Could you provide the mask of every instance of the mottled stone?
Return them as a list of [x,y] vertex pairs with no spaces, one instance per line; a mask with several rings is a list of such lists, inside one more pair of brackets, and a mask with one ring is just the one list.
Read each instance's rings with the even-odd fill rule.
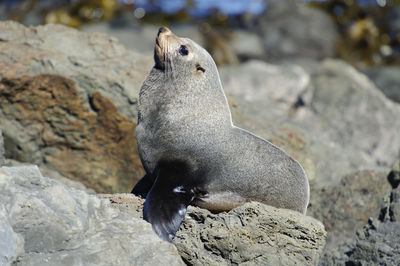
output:
[[150,224],[142,220],[123,213],[117,208],[112,207],[109,201],[66,186],[59,182],[42,176],[36,166],[23,166],[19,167],[1,167],[0,172],[0,235],[2,240],[0,244],[0,263],[15,265],[162,265],[184,265],[174,246],[167,242],[161,241],[153,231]]
[[388,202],[382,209],[379,218],[370,218],[367,223],[363,228],[358,230],[354,240],[349,240],[345,245],[339,247],[334,251],[324,254],[320,265],[400,265],[400,188],[392,189]]
[[3,78],[0,82],[0,104],[1,112],[0,121],[5,122],[3,130],[6,143],[6,156],[23,162],[31,162],[51,167],[63,175],[82,182],[87,186],[99,191],[129,191],[136,181],[133,177],[143,176],[143,172],[137,152],[137,146],[134,131],[136,123],[120,114],[111,100],[105,97],[99,92],[95,92],[89,97],[90,109],[83,104],[83,99],[78,96],[74,81],[59,75],[46,74],[31,77],[27,76],[11,79]]
[[322,253],[325,243],[326,234],[323,224],[312,218],[291,210],[279,209],[258,203],[252,202],[239,207],[227,213],[213,214],[206,210],[193,207],[189,209],[184,221],[173,242],[177,247],[184,261],[190,265],[237,265],[293,265],[297,264],[308,265],[316,265]]
[[[322,223],[311,217],[303,215],[295,211],[279,209],[256,202],[251,202],[234,209],[229,212],[214,214],[205,209],[189,206],[188,211],[173,242],[176,246],[185,263],[189,265],[288,265],[316,265],[322,253],[325,244],[326,234]],[[100,198],[108,198],[114,207],[131,217],[142,218],[142,207],[144,200],[128,194],[102,194]]]
[[327,244],[326,249],[334,249],[348,240],[354,237],[355,231],[365,225],[370,217],[376,217],[380,214],[380,210],[385,198],[391,192],[391,187],[386,177],[386,173],[382,172],[364,170],[345,176],[338,185],[326,186],[319,188],[315,188],[311,190],[310,204],[308,210],[308,215],[315,217],[323,222],[328,233]]
[[134,131],[137,112],[136,105],[139,89],[153,63],[153,59],[128,50],[115,39],[107,35],[98,33],[87,34],[61,25],[48,25],[33,27],[26,27],[16,22],[4,21],[0,23],[0,102],[0,128],[4,133],[6,158],[37,164],[42,168],[58,171],[62,175],[82,182],[98,191],[110,191],[129,192],[137,180],[142,177],[144,172],[137,154]]

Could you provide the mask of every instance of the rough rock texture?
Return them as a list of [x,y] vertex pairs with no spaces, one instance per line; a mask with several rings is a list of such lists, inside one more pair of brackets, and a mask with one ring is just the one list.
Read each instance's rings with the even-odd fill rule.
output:
[[[369,69],[365,71],[369,78],[374,81],[378,88],[381,89],[384,94],[390,99],[396,102],[400,103],[400,74],[399,76],[400,71],[400,67],[396,66],[389,66],[387,67],[378,67]],[[400,22],[400,17],[399,20]]]
[[55,180],[43,177],[36,166],[20,166],[18,167],[1,167],[0,172],[0,260],[1,265],[150,265],[183,265],[181,257],[189,264],[201,265],[218,263],[222,265],[240,263],[244,265],[265,264],[282,264],[289,265],[300,264],[315,265],[320,258],[325,242],[326,233],[322,224],[314,219],[290,210],[278,209],[255,202],[244,205],[228,213],[212,214],[206,210],[190,207],[187,215],[174,241],[176,248],[171,244],[159,239],[151,229],[151,225],[141,219],[144,200],[129,194],[97,195],[89,195],[83,191],[71,188]]
[[[325,243],[326,233],[322,224],[314,218],[289,210],[279,209],[256,202],[250,202],[231,211],[212,215],[208,210],[190,206],[183,222],[173,241],[186,264],[193,265],[233,265],[237,264],[244,265],[292,265],[297,264],[315,265],[321,256]],[[109,199],[113,207],[132,217],[141,218],[143,201],[129,194],[105,194],[98,197]]]
[[281,61],[289,58],[298,57],[321,59],[327,57],[332,57],[336,53],[335,49],[336,45],[337,33],[334,23],[329,15],[320,10],[309,7],[303,4],[290,0],[286,1],[269,1],[265,12],[261,17],[258,28],[258,32],[262,37],[266,59],[269,61]]
[[279,66],[253,61],[241,65],[221,68],[221,78],[232,107],[234,123],[267,139],[282,148],[297,159],[304,167],[311,185],[310,204],[308,214],[319,219],[325,224],[328,233],[327,246],[329,252],[347,240],[354,237],[354,232],[367,222],[368,218],[377,216],[382,202],[390,187],[385,174],[400,154],[400,141],[398,130],[400,126],[400,106],[385,97],[367,77],[342,61],[334,60],[326,60],[305,71],[300,66],[285,65]]
[[227,213],[213,214],[204,209],[190,207],[182,224],[173,242],[177,247],[184,261],[190,265],[309,265],[316,265],[319,259],[325,243],[326,233],[323,226],[319,221],[291,210],[279,209],[258,203],[252,202],[239,207]]
[[391,191],[391,187],[386,177],[386,173],[373,171],[364,170],[345,176],[338,185],[327,186],[317,189],[315,188],[310,191],[311,196],[308,214],[322,221],[326,229],[329,233],[328,235],[326,249],[333,249],[342,244],[347,240],[353,237],[357,229],[361,228],[368,220],[371,217],[376,217],[380,214],[380,210],[385,198]]
[[82,100],[78,95],[73,81],[58,75],[43,74],[34,77],[24,76],[20,78],[11,79],[3,78],[0,82],[0,101],[1,115],[0,120],[4,131],[7,157],[26,162],[49,165],[62,174],[81,181],[86,185],[99,191],[124,191],[133,186],[132,175],[141,176],[141,165],[136,152],[137,148],[134,133],[135,123],[118,113],[117,109],[111,101],[103,96],[98,92],[94,92],[89,99],[91,109],[87,109]]
[[340,247],[335,251],[324,255],[321,265],[399,265],[400,261],[400,187],[392,190],[387,203],[382,209],[379,218],[370,218],[367,225],[362,229],[358,230],[355,239]]
[[134,134],[137,96],[142,82],[152,65],[152,60],[127,50],[113,38],[99,33],[87,34],[59,25],[50,25],[27,28],[15,22],[0,22],[0,127],[3,131],[5,142],[6,157],[35,164],[55,170],[67,177],[81,180],[87,185],[99,191],[129,191],[143,174],[136,149],[136,142]]
[[184,265],[175,247],[171,244],[160,240],[149,224],[141,219],[136,218],[111,206],[109,200],[102,200],[93,195],[89,195],[82,191],[70,188],[57,181],[42,176],[36,166],[25,166],[23,167],[1,167],[0,175],[0,265],[6,265],[10,264],[17,265],[162,265]]

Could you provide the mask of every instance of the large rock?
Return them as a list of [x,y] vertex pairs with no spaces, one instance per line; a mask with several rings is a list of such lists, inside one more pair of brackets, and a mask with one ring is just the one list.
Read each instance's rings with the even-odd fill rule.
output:
[[280,61],[291,60],[297,57],[320,59],[334,56],[336,52],[337,32],[336,27],[330,16],[322,11],[291,0],[283,1],[268,1],[267,7],[259,22],[258,31],[263,40],[265,54],[268,61]]
[[138,156],[134,132],[136,116],[136,103],[140,86],[152,64],[152,59],[127,50],[115,39],[106,35],[97,33],[89,34],[58,25],[48,25],[28,28],[14,22],[0,22],[0,125],[5,141],[6,158],[32,163],[54,170],[67,177],[79,180],[98,191],[110,191],[127,192],[144,173]]
[[[108,200],[100,199],[93,195],[89,195],[82,191],[70,188],[54,180],[42,176],[37,167],[33,166],[22,167],[1,167],[0,172],[0,265],[162,265],[184,265],[174,246],[167,242],[160,240],[149,224],[141,219],[136,218],[113,207]],[[136,197],[137,205],[143,204]]]
[[213,214],[204,209],[190,207],[184,221],[173,242],[177,247],[184,261],[190,265],[279,265],[316,265],[322,253],[325,243],[326,233],[323,226],[319,221],[294,211],[276,208],[258,203],[252,202],[239,207],[227,213]]
[[370,218],[367,225],[362,229],[358,230],[355,239],[340,247],[334,252],[328,253],[324,255],[321,265],[400,265],[400,187],[393,189],[387,203],[382,209],[379,218]]
[[382,172],[370,171],[365,170],[344,176],[338,185],[325,186],[321,188],[311,190],[310,204],[308,210],[308,215],[315,217],[324,223],[325,227],[328,232],[326,252],[330,252],[354,237],[355,232],[368,222],[369,217],[378,217],[381,211],[380,210],[385,198],[391,192],[391,186],[387,180],[386,173]]
[[[234,123],[271,141],[299,160],[305,169],[311,185],[309,215],[321,220],[325,225],[328,232],[327,246],[330,251],[354,236],[354,232],[367,222],[368,218],[377,216],[384,196],[391,189],[386,174],[390,166],[397,160],[400,149],[400,141],[397,130],[400,126],[400,106],[386,98],[366,77],[344,62],[333,60],[327,60],[306,71],[298,66],[288,65],[276,66],[257,61],[251,61],[241,65],[221,68],[221,77],[232,106]],[[395,171],[391,175],[394,182],[399,182]]]
[[[189,206],[186,216],[173,241],[186,264],[193,265],[230,265],[234,264],[253,265],[293,265],[297,264],[308,265],[316,265],[322,253],[325,243],[326,234],[323,224],[313,218],[291,210],[279,209],[256,202],[251,202],[241,206],[229,212],[214,214],[205,209]],[[142,202],[130,194],[113,194],[111,195],[101,195],[102,198],[108,198],[113,206],[132,217],[142,218]]]
[[[377,67],[365,70],[365,72],[371,80],[373,80],[379,89],[381,89],[384,94],[390,99],[396,102],[400,103],[400,74],[399,76],[400,71],[400,67],[396,66],[388,66],[386,67]],[[399,16],[399,22],[400,20],[400,15]],[[400,14],[400,10],[399,13]]]
[[400,141],[397,130],[400,126],[400,106],[387,99],[368,78],[346,63],[336,60],[327,60],[308,71],[298,66],[288,65],[279,66],[253,61],[237,66],[221,68],[221,79],[232,105],[234,123],[263,137],[283,148],[302,163],[312,185],[338,184],[343,176],[362,169],[387,170],[395,161],[400,151]]

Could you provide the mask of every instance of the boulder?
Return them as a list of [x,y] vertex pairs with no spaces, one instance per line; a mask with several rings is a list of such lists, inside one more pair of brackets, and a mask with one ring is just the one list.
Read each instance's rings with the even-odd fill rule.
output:
[[[385,96],[394,101],[400,103],[400,86],[399,88],[400,81],[400,77],[399,75],[400,71],[400,67],[396,66],[387,66],[385,67],[376,67],[365,70],[366,75],[370,78],[385,95]],[[400,15],[399,19],[400,22]],[[400,10],[399,13],[400,14]]]
[[399,265],[400,261],[400,187],[399,187],[392,190],[392,191],[386,205],[382,209],[379,217],[370,218],[367,224],[363,228],[358,230],[354,240],[349,241],[344,245],[340,247],[334,252],[326,253],[321,261],[321,265]]
[[159,239],[147,222],[123,212],[112,206],[109,201],[69,187],[57,181],[42,176],[40,172],[36,166],[21,166],[19,167],[1,167],[0,172],[0,238],[0,265],[7,265],[162,265],[184,265],[174,245]]
[[213,214],[207,210],[194,207],[190,207],[182,224],[173,242],[177,247],[180,254],[187,265],[296,265],[317,265],[325,244],[326,233],[322,224],[317,220],[294,211],[276,208],[259,203],[253,202],[241,206],[227,213]]
[[387,99],[367,77],[346,63],[338,60],[326,60],[306,71],[302,67],[294,65],[272,65],[259,61],[250,61],[240,65],[221,68],[221,79],[232,106],[233,120],[236,125],[249,130],[281,147],[302,163],[312,186],[337,185],[343,176],[365,169],[387,171],[397,158],[400,151],[400,141],[397,130],[400,126],[400,106]]
[[86,185],[99,191],[109,191],[128,192],[144,173],[138,156],[134,131],[136,124],[136,103],[141,84],[153,63],[152,59],[127,50],[114,38],[104,34],[96,33],[88,34],[60,25],[49,25],[34,27],[25,27],[15,22],[6,21],[0,23],[0,115],[0,128],[3,132],[6,157],[15,160],[37,164],[42,168],[54,170],[69,178],[82,181]]
[[334,56],[336,54],[337,30],[335,24],[328,14],[318,9],[307,6],[303,3],[299,3],[292,0],[286,1],[269,1],[265,10],[260,18],[257,30],[262,39],[266,61],[284,61],[299,57],[318,59]]
[[[317,220],[294,211],[283,209],[279,209],[256,202],[250,202],[228,212],[214,214],[205,209],[189,206],[185,217],[173,241],[185,263],[189,265],[230,265],[234,264],[253,265],[293,265],[297,264],[308,265],[316,265],[323,251],[326,235],[323,224]],[[130,194],[109,194],[99,196],[103,198],[108,198],[114,207],[132,217],[141,218],[143,200],[139,200]]]
[[345,243],[354,237],[355,233],[367,223],[370,217],[378,217],[381,211],[381,207],[386,197],[390,192],[392,188],[386,177],[388,175],[384,172],[378,172],[370,170],[363,170],[344,176],[339,184],[312,189],[309,207],[307,213],[312,216],[323,222],[328,233],[327,242],[324,253],[328,253]]

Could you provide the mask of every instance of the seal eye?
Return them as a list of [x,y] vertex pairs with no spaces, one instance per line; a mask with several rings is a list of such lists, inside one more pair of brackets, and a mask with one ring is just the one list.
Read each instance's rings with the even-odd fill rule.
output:
[[188,49],[185,45],[181,45],[179,51],[179,53],[183,56],[187,56],[189,54],[189,50]]

